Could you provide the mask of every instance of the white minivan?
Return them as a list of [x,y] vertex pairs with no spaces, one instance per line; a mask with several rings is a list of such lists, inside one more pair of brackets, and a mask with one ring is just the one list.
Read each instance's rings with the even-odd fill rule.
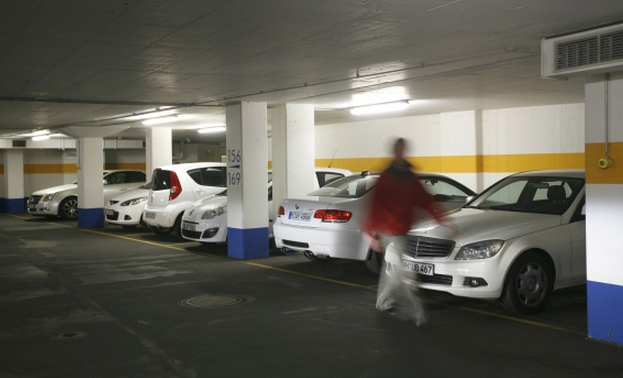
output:
[[217,194],[225,190],[227,185],[226,176],[226,163],[202,162],[200,163],[187,163],[164,166],[154,169],[147,204],[143,212],[143,220],[153,232],[159,235],[167,235],[174,232],[179,236],[183,212],[192,203],[200,199]]

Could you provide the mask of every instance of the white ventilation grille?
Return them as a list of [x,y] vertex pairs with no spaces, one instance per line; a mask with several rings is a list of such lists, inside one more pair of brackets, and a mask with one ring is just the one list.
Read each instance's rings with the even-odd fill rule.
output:
[[542,75],[545,77],[585,75],[623,70],[623,24],[561,37],[542,40]]

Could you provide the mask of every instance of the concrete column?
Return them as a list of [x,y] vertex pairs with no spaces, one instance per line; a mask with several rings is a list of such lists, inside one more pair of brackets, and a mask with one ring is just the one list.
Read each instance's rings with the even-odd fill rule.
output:
[[103,179],[102,175],[104,162],[103,153],[103,138],[80,138],[77,142],[77,149],[78,205],[78,228],[100,228],[104,226],[104,218],[103,207],[104,203],[103,186]]
[[586,232],[587,264],[588,332],[590,337],[616,343],[623,344],[623,276],[620,271],[623,266],[623,247],[620,241],[620,232],[623,228],[623,162],[623,109],[620,105],[623,100],[623,74],[619,73],[610,77],[603,76],[591,78],[585,87],[586,115],[586,134],[585,161],[587,182],[586,191]]
[[[469,187],[476,192],[480,192],[484,189],[482,166],[482,116],[480,111],[462,111],[462,112],[440,113],[440,133],[443,137],[440,146],[440,155],[445,156],[441,161],[442,166],[440,167],[439,172],[447,172],[458,181]],[[417,148],[414,154],[417,155]]]
[[125,126],[95,127],[75,126],[71,126],[60,130],[60,131],[77,139],[76,148],[77,148],[78,208],[78,228],[100,228],[104,226],[104,217],[103,208],[104,204],[103,187],[103,169],[104,165],[103,146],[103,138],[117,133],[129,127]]
[[172,164],[172,132],[171,127],[166,126],[150,127],[146,131],[146,169],[147,181],[151,181],[151,176],[154,168],[161,166]]
[[26,211],[26,204],[24,194],[24,161],[23,150],[17,149],[9,149],[4,151],[4,163],[3,188],[5,195],[4,205],[2,209],[3,212],[12,213],[22,213]]
[[265,103],[254,103],[245,102],[226,106],[226,122],[227,126],[226,137],[227,172],[228,182],[228,256],[239,259],[247,259],[267,257],[269,253],[267,171],[267,112]]
[[272,109],[271,117],[272,133],[273,202],[272,215],[276,214],[280,203],[286,198],[300,198],[314,190],[315,186],[315,139],[314,130],[315,122],[313,105],[297,104],[285,104]]

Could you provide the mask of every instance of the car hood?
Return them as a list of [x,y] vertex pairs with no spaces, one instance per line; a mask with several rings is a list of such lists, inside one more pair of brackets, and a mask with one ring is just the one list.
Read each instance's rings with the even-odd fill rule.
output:
[[149,193],[149,189],[132,189],[125,192],[119,194],[113,197],[112,200],[123,202],[123,201],[144,197],[148,197]]
[[55,193],[70,190],[77,190],[77,185],[75,184],[63,184],[65,185],[61,185],[38,190],[34,192],[33,191],[33,195],[43,195],[51,193]]
[[495,210],[487,210],[464,208],[448,215],[445,219],[453,224],[459,229],[455,235],[449,228],[441,226],[436,222],[431,220],[420,222],[415,225],[409,234],[434,238],[453,239],[459,246],[479,241],[495,239],[508,240],[539,231],[561,225],[561,216],[555,215],[515,212]]
[[215,196],[210,196],[197,201],[192,204],[189,208],[200,209],[205,209],[216,208],[222,206],[227,206],[227,196],[217,195],[213,195]]

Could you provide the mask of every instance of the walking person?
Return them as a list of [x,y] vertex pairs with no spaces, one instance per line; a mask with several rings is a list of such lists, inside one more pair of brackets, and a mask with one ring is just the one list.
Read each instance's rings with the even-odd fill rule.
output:
[[[366,220],[364,224],[364,231],[370,239],[370,248],[382,254],[388,244],[393,243],[401,255],[407,250],[407,234],[414,222],[417,209],[422,209],[440,224],[449,227],[454,231],[455,225],[445,223],[441,214],[436,211],[432,198],[426,191],[413,171],[412,166],[405,158],[404,154],[407,147],[406,139],[400,138],[395,141],[393,148],[394,159],[386,170],[382,172],[373,190],[372,198]],[[402,277],[404,271],[400,265],[388,264],[383,264],[380,274],[377,295],[376,309],[391,313],[402,319],[412,319],[418,327],[428,320],[421,301],[415,293],[415,289],[406,284]]]

